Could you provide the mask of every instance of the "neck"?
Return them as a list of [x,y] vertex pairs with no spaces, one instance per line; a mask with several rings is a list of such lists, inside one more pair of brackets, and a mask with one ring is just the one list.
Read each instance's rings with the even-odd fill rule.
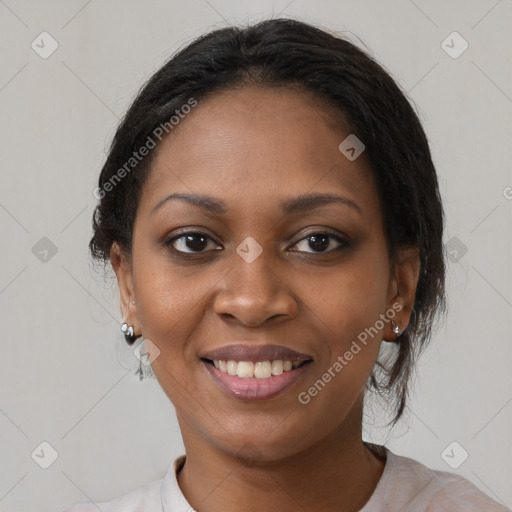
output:
[[294,509],[327,512],[335,511],[358,512],[370,498],[383,472],[385,460],[369,451],[361,439],[361,423],[356,430],[348,428],[345,423],[319,442],[307,449],[279,460],[264,461],[234,456],[196,436],[184,435],[187,458],[184,466],[178,476],[179,486],[191,506],[202,512],[216,512],[241,509],[247,512],[264,510],[270,512]]

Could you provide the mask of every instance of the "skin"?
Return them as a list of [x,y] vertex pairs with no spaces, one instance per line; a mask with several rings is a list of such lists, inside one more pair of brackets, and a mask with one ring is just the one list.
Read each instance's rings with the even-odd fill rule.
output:
[[[349,133],[311,96],[290,89],[270,90],[249,86],[222,92],[200,102],[158,148],[148,179],[143,188],[134,226],[132,255],[126,254],[114,243],[110,258],[118,279],[122,311],[126,321],[161,350],[152,365],[154,374],[175,408],[186,451],[187,460],[177,479],[188,502],[200,512],[213,512],[239,509],[277,511],[294,509],[314,512],[357,511],[367,502],[381,477],[385,462],[371,453],[361,442],[362,407],[365,384],[375,364],[381,343],[396,339],[389,322],[306,406],[298,402],[298,394],[309,389],[349,348],[353,340],[395,304],[403,307],[394,318],[403,331],[409,321],[418,278],[419,261],[417,248],[402,248],[394,268],[389,261],[378,193],[364,155],[350,162],[337,148]],[[225,395],[207,373],[197,354],[240,340],[280,344],[311,356],[313,360],[301,380],[284,394],[266,401],[246,402]],[[355,202],[360,210],[341,203],[331,203],[284,217],[280,205],[284,200],[311,193],[334,193]],[[177,192],[208,195],[226,203],[227,213],[211,213],[179,200],[168,201],[151,215],[151,211],[166,195]],[[211,238],[207,244],[187,246],[183,238],[173,246],[184,253],[178,258],[164,242],[175,235],[178,227],[201,232]],[[306,237],[325,229],[346,239],[348,246],[330,238],[329,246],[316,253]],[[248,235],[254,238],[264,250],[256,260],[248,264],[235,250]]]

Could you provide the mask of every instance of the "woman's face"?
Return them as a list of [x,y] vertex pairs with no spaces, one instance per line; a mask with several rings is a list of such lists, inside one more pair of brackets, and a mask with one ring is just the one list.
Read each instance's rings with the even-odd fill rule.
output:
[[[160,145],[141,196],[134,227],[131,264],[113,265],[120,281],[122,303],[130,310],[128,322],[160,351],[152,366],[156,377],[175,407],[185,443],[207,443],[229,453],[243,455],[257,448],[259,458],[278,459],[306,449],[340,428],[356,432],[360,427],[363,389],[374,365],[383,338],[393,339],[390,321],[378,322],[395,303],[395,310],[404,305],[391,272],[377,190],[363,155],[351,161],[337,148],[347,136],[310,96],[287,90],[269,90],[247,87],[220,93],[199,103]],[[231,376],[201,358],[222,347],[229,351],[221,358],[257,362],[261,378]],[[295,358],[265,349],[268,344],[294,350],[310,361],[303,366],[285,372],[274,360]],[[251,365],[227,363],[232,372],[251,372]],[[407,308],[392,317],[403,328],[408,319]],[[301,197],[333,195],[340,199],[314,199],[293,205]],[[192,196],[196,199],[164,199],[172,194]],[[244,344],[249,352],[235,351],[233,345]]]

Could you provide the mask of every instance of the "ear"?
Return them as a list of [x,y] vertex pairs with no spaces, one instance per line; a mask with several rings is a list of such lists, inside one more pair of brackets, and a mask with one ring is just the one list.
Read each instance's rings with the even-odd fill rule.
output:
[[390,283],[390,299],[388,307],[396,312],[395,317],[391,317],[400,330],[398,334],[394,333],[390,321],[386,329],[384,339],[387,341],[394,341],[408,327],[414,305],[420,269],[419,247],[415,246],[400,247],[397,252],[397,260],[394,266],[394,275]]
[[120,296],[120,306],[123,317],[123,323],[133,326],[135,332],[140,331],[137,315],[135,297],[135,293],[133,284],[131,262],[129,257],[117,242],[113,242],[110,252],[110,261],[117,278]]

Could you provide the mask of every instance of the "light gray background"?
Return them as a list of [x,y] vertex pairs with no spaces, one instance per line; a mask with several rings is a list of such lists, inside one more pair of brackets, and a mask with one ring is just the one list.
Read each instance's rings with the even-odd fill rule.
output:
[[[329,29],[355,33],[411,95],[424,122],[438,170],[448,219],[446,241],[450,250],[456,247],[455,236],[468,250],[453,257],[448,269],[449,315],[421,362],[408,415],[392,432],[373,427],[368,437],[436,469],[452,471],[440,454],[455,440],[470,456],[456,471],[511,508],[512,443],[509,435],[512,417],[511,336],[512,281],[511,254],[512,223],[511,106],[511,0],[433,1],[263,0],[256,2],[228,0],[157,1],[97,0],[40,1],[0,0],[1,67],[0,72],[1,144],[0,224],[1,228],[0,305],[2,338],[0,386],[0,511],[56,511],[75,502],[108,500],[159,477],[183,449],[173,407],[155,381],[140,383],[133,374],[137,361],[121,337],[116,283],[93,271],[87,251],[97,176],[116,125],[141,84],[177,49],[209,28],[281,15],[318,23]],[[60,456],[48,469],[42,469],[30,456],[43,440],[51,444]],[[49,32],[60,47],[44,60],[30,46],[43,30]],[[454,60],[440,45],[455,30],[470,44],[468,50]],[[57,253],[43,262],[31,249],[44,236],[57,247]],[[457,446],[451,457],[461,457]]]

